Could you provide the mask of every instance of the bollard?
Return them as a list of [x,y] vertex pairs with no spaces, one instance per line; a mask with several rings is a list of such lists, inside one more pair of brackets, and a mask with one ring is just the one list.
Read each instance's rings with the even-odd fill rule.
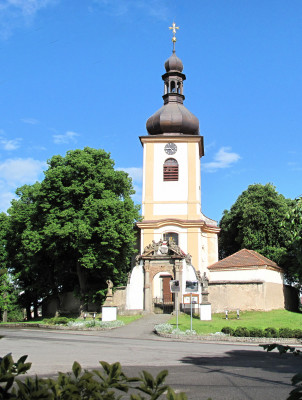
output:
[[228,310],[226,310],[225,313],[225,319],[228,320]]

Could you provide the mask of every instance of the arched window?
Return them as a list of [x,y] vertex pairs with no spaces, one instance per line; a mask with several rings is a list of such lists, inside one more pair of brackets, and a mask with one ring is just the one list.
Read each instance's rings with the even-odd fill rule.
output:
[[176,86],[174,81],[171,81],[171,92],[174,93],[176,92]]
[[177,160],[173,159],[174,158],[170,158],[166,160],[163,166],[163,180],[166,181],[178,181],[178,173],[179,167],[178,169],[178,164]]
[[179,237],[178,233],[172,232],[168,232],[163,234],[163,240],[165,241],[169,241],[169,239],[173,239],[173,240],[176,245],[178,245],[178,235]]
[[169,88],[168,82],[165,82],[165,94],[169,93],[168,92]]

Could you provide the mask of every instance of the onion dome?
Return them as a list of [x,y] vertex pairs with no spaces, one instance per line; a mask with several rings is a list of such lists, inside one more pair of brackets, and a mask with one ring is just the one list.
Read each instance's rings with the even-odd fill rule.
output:
[[176,55],[174,51],[170,57],[169,57],[165,63],[165,66],[166,72],[175,71],[183,72],[183,63]]
[[165,63],[166,72],[162,77],[164,84],[164,93],[163,97],[164,101],[164,105],[154,114],[147,120],[146,126],[147,130],[150,135],[199,135],[199,122],[196,116],[191,113],[183,104],[185,97],[183,94],[183,82],[187,77],[182,73],[183,67],[182,61],[176,56],[174,48],[173,53]]

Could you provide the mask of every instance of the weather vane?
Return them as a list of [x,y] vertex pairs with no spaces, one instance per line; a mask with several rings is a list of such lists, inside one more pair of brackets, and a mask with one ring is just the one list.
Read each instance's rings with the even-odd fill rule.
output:
[[175,51],[175,45],[176,39],[177,41],[175,34],[176,36],[176,30],[177,30],[180,28],[176,26],[175,22],[173,22],[172,25],[173,26],[168,28],[171,30],[172,30],[173,35],[172,39],[173,45],[173,54]]

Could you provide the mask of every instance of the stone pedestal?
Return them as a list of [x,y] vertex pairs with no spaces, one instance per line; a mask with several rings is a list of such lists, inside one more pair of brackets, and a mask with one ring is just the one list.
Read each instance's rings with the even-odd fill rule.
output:
[[204,321],[208,321],[212,319],[211,316],[211,304],[209,303],[205,304],[201,304],[200,307],[200,320]]
[[107,321],[115,321],[117,318],[117,307],[111,306],[113,307],[107,306],[103,306],[102,309],[102,321],[106,322]]

